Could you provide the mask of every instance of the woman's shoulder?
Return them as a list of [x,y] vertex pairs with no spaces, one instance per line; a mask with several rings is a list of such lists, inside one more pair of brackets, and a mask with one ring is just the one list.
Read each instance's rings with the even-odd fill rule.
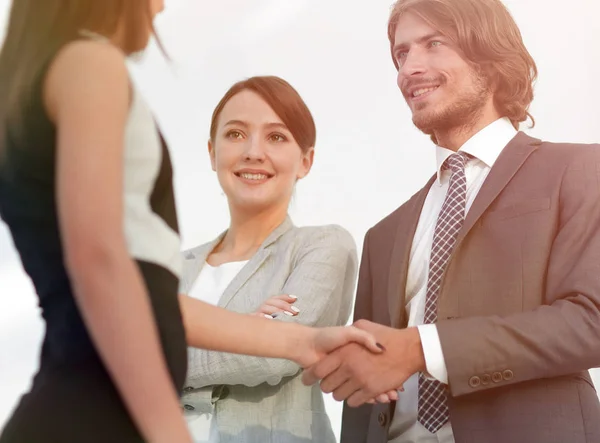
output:
[[129,92],[129,73],[124,54],[111,44],[90,40],[74,40],[59,48],[45,66],[40,77],[43,87],[45,102],[52,111],[57,106],[69,108],[80,102],[82,96],[88,98],[83,102],[95,107],[97,102],[105,105],[107,96],[113,100],[109,102],[117,106],[122,102],[127,103]]
[[295,227],[288,232],[288,237],[295,240],[298,243],[305,246],[321,246],[335,248],[341,248],[350,251],[356,250],[356,243],[353,237],[349,231],[340,225],[336,224],[329,224],[326,225]]
[[53,57],[50,65],[51,69],[63,71],[65,75],[89,75],[101,78],[107,72],[116,70],[122,73],[128,73],[126,61],[126,57],[120,49],[109,43],[102,41],[87,39],[77,39],[67,43],[58,49]]

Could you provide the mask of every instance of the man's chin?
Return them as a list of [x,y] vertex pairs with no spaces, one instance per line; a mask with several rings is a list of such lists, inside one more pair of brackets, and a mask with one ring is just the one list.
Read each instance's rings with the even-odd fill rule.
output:
[[428,135],[431,135],[439,123],[437,119],[430,115],[423,115],[419,113],[415,113],[413,116],[413,124],[422,132]]

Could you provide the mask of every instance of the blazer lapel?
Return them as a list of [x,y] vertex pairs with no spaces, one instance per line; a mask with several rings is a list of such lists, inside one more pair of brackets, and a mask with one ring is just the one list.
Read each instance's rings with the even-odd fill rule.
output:
[[219,301],[218,306],[226,308],[244,285],[257,271],[268,257],[272,254],[272,250],[268,247],[294,226],[289,216],[266,238],[258,250],[234,278],[225,290]]
[[420,216],[422,208],[429,190],[437,175],[434,175],[423,188],[408,201],[405,213],[407,217],[401,219],[396,230],[391,259],[388,284],[389,310],[391,326],[395,328],[401,328],[404,322],[404,315],[405,295],[410,254],[413,240]]
[[221,240],[225,234],[225,232],[223,232],[215,239],[209,243],[190,250],[185,253],[184,270],[182,274],[182,277],[185,288],[185,292],[189,294],[192,288],[194,283],[198,277],[206,261],[207,257],[210,253],[217,245]]
[[474,201],[466,217],[462,228],[459,234],[454,250],[457,251],[461,243],[479,219],[510,181],[524,163],[531,153],[541,144],[540,140],[528,136],[522,132],[518,132],[501,153],[490,172]]

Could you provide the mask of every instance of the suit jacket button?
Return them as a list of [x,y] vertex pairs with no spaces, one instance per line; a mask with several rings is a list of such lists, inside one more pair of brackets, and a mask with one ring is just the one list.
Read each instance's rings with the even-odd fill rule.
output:
[[387,423],[387,415],[384,413],[382,412],[378,414],[378,422],[380,426],[385,427]]
[[504,380],[509,381],[514,377],[514,374],[512,370],[508,369],[504,371],[503,372],[502,377],[503,375]]
[[492,379],[494,383],[499,383],[503,381],[503,378],[502,373],[498,372],[494,372],[492,375]]
[[484,374],[481,378],[481,383],[484,385],[488,385],[491,381],[491,376],[488,374]]
[[481,383],[481,381],[480,377],[476,376],[474,376],[469,379],[469,383],[470,387],[475,388],[479,387]]

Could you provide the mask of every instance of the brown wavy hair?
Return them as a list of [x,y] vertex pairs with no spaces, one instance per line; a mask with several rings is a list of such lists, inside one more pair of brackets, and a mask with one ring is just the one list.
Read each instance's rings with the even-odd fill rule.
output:
[[214,142],[218,125],[218,120],[223,109],[232,97],[245,90],[249,90],[257,94],[268,104],[287,127],[303,152],[306,153],[310,148],[314,148],[316,141],[316,129],[313,117],[309,109],[297,91],[287,81],[275,76],[255,76],[234,84],[224,95],[214,110],[211,121],[210,130],[210,138]]
[[[388,25],[388,36],[392,52],[395,42],[395,35],[399,19],[407,12],[413,13],[444,35],[460,48],[466,58],[488,81],[494,92],[494,104],[501,115],[509,118],[515,129],[519,130],[519,123],[531,119],[531,127],[535,126],[535,120],[528,110],[534,96],[533,86],[537,76],[537,68],[535,62],[523,43],[522,36],[511,14],[500,0],[398,0],[392,7]],[[392,53],[392,57],[397,70],[399,66]]]

